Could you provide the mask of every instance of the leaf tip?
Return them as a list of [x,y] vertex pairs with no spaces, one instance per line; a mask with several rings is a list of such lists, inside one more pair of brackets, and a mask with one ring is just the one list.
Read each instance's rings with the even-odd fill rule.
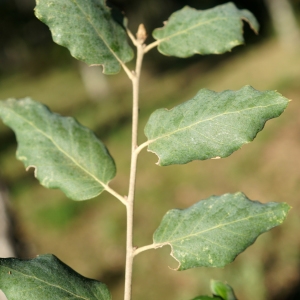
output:
[[283,215],[284,213],[284,219],[286,217],[289,212],[293,207],[288,204],[284,202],[284,203],[281,204],[284,206]]

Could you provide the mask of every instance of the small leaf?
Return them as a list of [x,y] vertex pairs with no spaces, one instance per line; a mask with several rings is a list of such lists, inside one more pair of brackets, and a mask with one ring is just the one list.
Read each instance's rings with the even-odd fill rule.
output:
[[68,299],[104,300],[110,300],[111,296],[109,291],[105,284],[95,280],[86,278],[76,272],[53,255],[47,254],[28,260],[23,260],[15,258],[0,258],[0,287],[3,291],[9,300],[22,300],[26,299],[37,300]]
[[211,289],[214,296],[220,296],[222,299],[227,300],[237,300],[237,299],[231,286],[230,286],[219,281],[212,280],[211,283]]
[[120,71],[121,65],[129,61],[133,58],[133,52],[128,44],[126,32],[123,25],[123,16],[117,10],[108,8],[103,0],[78,0],[74,1],[66,0],[37,0],[35,11],[36,16],[43,22],[48,25],[52,33],[53,40],[58,44],[68,48],[72,56],[90,65],[103,65],[105,74],[114,74]]
[[198,296],[198,297],[191,299],[194,300],[223,300],[222,298],[218,297],[201,296]]
[[187,6],[180,10],[172,14],[164,27],[154,30],[153,37],[158,41],[158,51],[165,55],[180,57],[188,57],[197,54],[220,54],[230,50],[236,46],[244,43],[243,34],[243,24],[242,20],[247,21],[253,30],[257,33],[259,28],[257,21],[250,11],[237,9],[235,5],[231,2],[226,4],[217,6],[211,9],[205,10],[197,10]]
[[237,300],[237,298],[235,297],[233,289],[227,284],[225,284],[219,281],[212,280],[211,283],[211,290],[213,294],[213,297],[205,296],[199,296],[192,299],[193,300],[212,300],[210,299],[217,300]]
[[58,188],[65,192],[67,196],[74,200],[85,200],[95,197],[103,191],[108,183],[115,175],[116,170],[114,162],[112,158],[103,144],[94,134],[91,130],[81,125],[71,117],[63,117],[57,114],[50,112],[47,107],[28,98],[25,98],[20,100],[12,99],[5,101],[0,101],[0,116],[5,124],[12,128],[16,134],[18,143],[17,158],[22,161],[27,169],[32,167],[35,168],[35,175],[39,180],[42,185],[48,188]]
[[227,157],[240,148],[243,144],[251,142],[256,136],[258,132],[262,130],[267,120],[277,117],[282,113],[288,104],[288,100],[275,91],[267,91],[261,92],[254,89],[250,86],[246,86],[237,91],[233,91],[227,90],[219,93],[211,91],[207,89],[201,89],[194,98],[170,110],[162,109],[157,110],[151,115],[145,128],[145,134],[148,139],[148,151],[154,152],[159,158],[158,164],[164,166],[174,164],[182,164],[187,163],[193,160],[203,160],[211,158],[220,158]]
[[170,245],[172,249],[171,255],[179,262],[178,270],[185,270],[191,268],[204,266],[207,267],[223,267],[234,260],[237,255],[243,251],[254,242],[259,235],[276,226],[282,223],[285,218],[290,208],[287,204],[271,202],[267,204],[262,204],[256,201],[251,201],[242,193],[226,194],[220,196],[213,196],[205,200],[199,202],[188,208],[183,210],[175,209],[169,211],[164,217],[159,227],[155,232],[153,237],[155,248],[161,247],[165,245]]

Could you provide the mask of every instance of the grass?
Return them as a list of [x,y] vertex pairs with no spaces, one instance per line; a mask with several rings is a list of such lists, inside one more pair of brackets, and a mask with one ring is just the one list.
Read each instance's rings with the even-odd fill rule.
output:
[[[155,165],[157,158],[153,154],[143,151],[139,160],[137,185],[135,225],[135,243],[139,246],[150,244],[152,235],[166,211],[175,207],[182,209],[214,194],[242,191],[252,200],[287,202],[294,207],[283,225],[260,237],[257,242],[237,258],[234,262],[224,269],[195,269],[182,272],[174,272],[168,266],[175,268],[177,263],[169,256],[170,248],[152,250],[137,257],[134,272],[133,299],[190,299],[201,293],[208,292],[210,278],[226,281],[234,287],[240,300],[264,300],[289,288],[299,279],[298,269],[300,239],[297,235],[299,225],[299,209],[300,175],[297,157],[300,147],[298,135],[300,105],[298,100],[300,89],[297,85],[300,78],[299,55],[284,53],[272,40],[228,59],[216,69],[204,72],[200,63],[177,73],[167,73],[157,78],[149,72],[142,75],[141,99],[140,142],[145,140],[142,129],[152,111],[161,107],[170,108],[194,96],[199,89],[204,87],[219,91],[226,89],[238,89],[247,84],[262,90],[278,88],[286,97],[295,99],[279,119],[269,121],[264,131],[258,135],[255,141],[225,159],[195,162],[182,166],[159,167]],[[114,299],[121,299],[123,290],[123,270],[125,258],[125,207],[109,195],[105,193],[91,201],[75,202],[66,199],[60,191],[43,189],[30,174],[26,174],[21,163],[15,160],[13,153],[16,147],[9,129],[0,124],[0,132],[3,136],[0,160],[2,177],[6,179],[10,187],[13,204],[19,218],[19,225],[24,233],[33,253],[53,253],[83,275],[99,279],[108,284]],[[4,79],[0,86],[0,98],[29,96],[46,104],[54,111],[75,116],[81,123],[93,129],[105,143],[115,159],[118,171],[111,185],[122,194],[127,194],[130,142],[130,85],[123,74],[108,78],[112,93],[104,100],[97,102],[89,101],[76,70],[72,67],[68,69],[55,69],[39,78],[27,78],[23,75]]]

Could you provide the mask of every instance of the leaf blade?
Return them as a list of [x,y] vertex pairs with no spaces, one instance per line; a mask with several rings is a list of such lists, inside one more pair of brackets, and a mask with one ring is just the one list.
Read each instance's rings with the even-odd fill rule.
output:
[[43,0],[38,0],[35,10],[35,15],[50,28],[54,42],[69,49],[72,56],[90,65],[103,65],[103,73],[108,74],[115,74],[119,72],[121,68],[121,64],[128,62],[133,58],[133,52],[127,41],[127,37],[123,22],[123,16],[117,10],[108,8],[103,0],[93,0],[89,1],[81,0],[72,1],[66,0],[53,0],[49,1]]
[[196,10],[187,6],[180,10],[172,14],[165,26],[154,30],[153,37],[158,41],[158,51],[165,55],[180,57],[188,57],[197,54],[220,54],[229,51],[236,46],[244,43],[242,28],[243,27],[242,20],[248,22],[251,28],[257,33],[259,29],[257,21],[251,12],[237,9],[233,3],[226,4],[217,6],[211,9],[201,11]]
[[223,300],[222,298],[218,297],[201,296],[198,296],[192,299],[190,300]]
[[159,157],[159,165],[165,166],[173,164],[184,164],[194,160],[204,160],[212,158],[220,158],[227,157],[240,148],[243,144],[251,142],[256,136],[258,132],[262,130],[266,121],[279,116],[287,106],[289,101],[277,92],[273,91],[269,91],[261,92],[254,89],[250,86],[246,86],[237,91],[232,91],[228,90],[218,93],[205,89],[201,89],[194,98],[179,105],[170,110],[163,109],[159,109],[152,113],[145,127],[144,131],[147,138],[148,151],[153,152]]
[[77,273],[53,255],[47,254],[28,260],[23,260],[15,258],[0,258],[0,286],[9,300],[34,299],[32,300],[49,299],[71,299],[106,300],[112,299],[110,293],[105,284],[95,280],[86,278]]
[[220,281],[212,280],[211,281],[211,290],[214,296],[220,296],[222,299],[227,300],[237,300],[237,299],[234,292],[232,287],[231,286]]
[[205,200],[203,200],[184,210],[174,209],[169,211],[163,218],[153,237],[153,241],[157,248],[161,247],[165,245],[170,245],[172,249],[171,256],[175,258],[179,263],[177,270],[185,270],[191,268],[204,266],[207,267],[222,267],[234,260],[237,255],[243,251],[254,242],[259,235],[276,226],[282,223],[286,216],[290,208],[287,204],[271,202],[267,204],[262,204],[256,201],[249,200],[244,194],[239,192],[235,194],[225,194],[221,196],[213,196]]
[[12,128],[16,135],[18,143],[17,158],[22,161],[27,169],[31,167],[35,168],[35,175],[42,185],[48,188],[59,188],[70,198],[74,200],[84,200],[92,198],[98,195],[103,191],[110,180],[115,176],[116,170],[115,163],[103,143],[96,137],[92,131],[81,125],[74,119],[70,117],[63,117],[50,111],[47,107],[28,98],[25,98],[20,100],[12,99],[5,101],[0,101],[0,116],[5,124]]

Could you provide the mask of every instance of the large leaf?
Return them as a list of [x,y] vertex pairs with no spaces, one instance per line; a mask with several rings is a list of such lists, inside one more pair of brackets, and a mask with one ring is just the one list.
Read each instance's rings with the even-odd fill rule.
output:
[[36,16],[43,22],[48,25],[52,33],[53,40],[58,44],[67,47],[75,58],[85,62],[90,65],[104,65],[104,74],[111,74],[118,73],[121,67],[120,62],[125,63],[129,61],[133,58],[133,52],[127,42],[127,37],[126,32],[123,26],[122,15],[118,12],[107,7],[104,0],[37,0],[37,5],[35,9]]
[[253,30],[257,33],[259,26],[254,16],[249,11],[237,9],[233,3],[227,3],[208,10],[200,11],[194,9],[187,6],[181,10],[172,14],[164,27],[154,30],[153,37],[158,41],[158,50],[165,55],[180,57],[188,57],[197,54],[220,54],[230,50],[234,47],[243,43],[243,20],[247,21]]
[[249,86],[246,86],[237,91],[233,91],[227,90],[219,93],[204,89],[200,90],[194,98],[170,110],[162,109],[156,110],[151,116],[145,128],[145,134],[148,139],[148,150],[157,154],[159,158],[159,165],[182,164],[195,160],[203,160],[211,158],[219,158],[228,156],[240,148],[243,144],[248,143],[254,139],[258,132],[262,130],[266,121],[272,118],[278,117],[284,110],[288,104],[288,100],[275,91],[267,91],[261,92],[256,90]]
[[23,299],[38,300],[67,299],[73,300],[77,299],[96,300],[111,300],[111,295],[105,284],[98,281],[86,278],[77,273],[53,255],[42,255],[34,259],[24,260],[13,258],[0,258],[0,287],[3,291],[9,300],[25,300]]
[[182,210],[176,209],[170,210],[164,217],[159,227],[155,232],[153,237],[155,248],[161,247],[165,245],[170,245],[172,249],[171,255],[179,262],[178,270],[183,270],[196,267],[222,267],[234,260],[237,255],[243,251],[254,242],[259,235],[276,226],[283,222],[290,207],[284,203],[277,203],[271,202],[267,204],[262,204],[258,202],[249,200],[243,193],[237,193],[235,194],[225,194],[221,196],[213,196],[205,200],[199,202],[187,209]]
[[107,184],[115,175],[116,170],[114,161],[101,141],[97,139],[93,132],[87,128],[81,125],[71,117],[63,117],[57,114],[50,112],[47,107],[28,98],[25,98],[20,100],[10,99],[6,101],[0,101],[0,116],[5,124],[12,128],[16,134],[18,143],[17,158],[23,162],[26,168],[35,167],[35,175],[44,186],[48,188],[58,188],[65,192],[67,196],[75,200],[85,200],[96,196],[102,192]]

